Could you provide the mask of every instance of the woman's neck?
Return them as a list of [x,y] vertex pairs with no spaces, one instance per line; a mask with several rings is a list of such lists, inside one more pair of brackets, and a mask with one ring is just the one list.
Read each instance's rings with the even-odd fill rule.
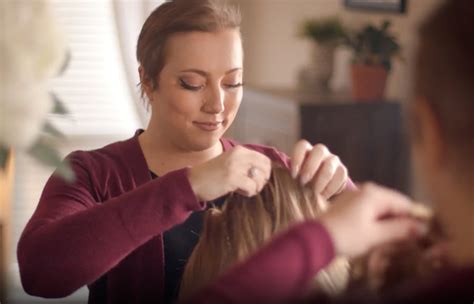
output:
[[474,190],[474,186],[470,180],[471,185],[466,185],[454,179],[444,179],[444,186],[439,184],[439,189],[436,201],[436,204],[439,208],[438,212],[443,213],[439,215],[444,221],[448,235],[452,237],[452,254],[455,263],[461,266],[474,265],[474,244],[473,240],[474,230],[474,204],[473,200]]
[[150,130],[147,130],[138,136],[138,140],[149,169],[150,170],[159,176],[161,176],[171,171],[177,170],[188,166],[192,166],[209,160],[219,155],[223,152],[223,148],[221,142],[219,141],[213,146],[205,150],[199,151],[190,151],[177,146],[163,137]]

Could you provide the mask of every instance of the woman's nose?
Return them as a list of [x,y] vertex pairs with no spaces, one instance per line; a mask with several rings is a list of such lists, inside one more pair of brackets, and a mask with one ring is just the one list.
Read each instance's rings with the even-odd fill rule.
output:
[[207,113],[216,114],[220,113],[224,111],[224,101],[225,95],[222,89],[220,88],[213,88],[215,89],[211,89],[203,105],[203,111]]

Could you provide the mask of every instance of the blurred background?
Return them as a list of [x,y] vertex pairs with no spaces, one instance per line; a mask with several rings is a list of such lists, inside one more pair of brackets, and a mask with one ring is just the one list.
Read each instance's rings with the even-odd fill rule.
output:
[[[410,194],[419,195],[411,181],[409,149],[403,125],[403,106],[410,98],[410,69],[416,44],[416,28],[422,18],[437,6],[439,0],[231,0],[240,6],[243,18],[242,31],[245,52],[244,77],[245,82],[244,99],[237,119],[228,135],[240,141],[272,145],[288,153],[298,138],[304,137],[313,143],[322,142],[341,157],[354,181],[374,180]],[[50,0],[55,21],[65,36],[70,55],[70,61],[64,73],[51,81],[51,88],[68,110],[67,117],[50,114],[47,120],[67,136],[56,145],[62,157],[74,150],[99,148],[110,142],[131,137],[137,128],[146,127],[148,114],[139,96],[137,66],[135,48],[138,34],[145,19],[152,10],[162,2],[157,0]],[[87,290],[83,288],[68,298],[55,301],[29,297],[22,291],[16,258],[16,246],[21,232],[36,206],[43,187],[54,168],[43,166],[26,154],[13,152],[6,167],[0,174],[0,200],[2,297],[8,303],[87,303]],[[382,66],[384,69],[374,70],[375,80],[368,83],[356,84],[354,78],[365,69],[355,64]],[[368,43],[368,49],[382,53],[363,57],[364,43]],[[396,44],[392,54],[385,48],[384,41]],[[370,87],[382,78],[381,89]],[[29,5],[36,0],[21,0],[22,5]],[[389,27],[384,29],[383,22],[390,21]],[[311,22],[317,25],[310,30]],[[344,35],[338,32],[343,27]]]

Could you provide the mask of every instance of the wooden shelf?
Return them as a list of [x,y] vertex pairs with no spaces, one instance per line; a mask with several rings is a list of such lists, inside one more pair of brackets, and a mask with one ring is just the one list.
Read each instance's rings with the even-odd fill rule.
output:
[[395,103],[380,102],[376,103],[319,104],[303,104],[299,106],[301,121],[300,128],[302,137],[313,143],[322,143],[328,146],[331,152],[339,156],[348,169],[350,175],[354,181],[373,181],[399,190],[408,194],[411,192],[410,185],[410,168],[409,145],[404,126],[401,104]]

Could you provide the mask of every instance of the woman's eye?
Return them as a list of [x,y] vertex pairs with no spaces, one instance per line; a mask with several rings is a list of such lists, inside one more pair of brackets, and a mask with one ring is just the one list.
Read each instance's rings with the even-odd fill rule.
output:
[[234,84],[225,84],[224,86],[228,88],[232,88],[230,89],[235,88],[242,87],[243,85],[243,83],[238,83]]
[[193,91],[197,91],[203,88],[205,86],[203,85],[199,85],[197,86],[189,84],[182,79],[180,79],[180,84],[182,88]]

